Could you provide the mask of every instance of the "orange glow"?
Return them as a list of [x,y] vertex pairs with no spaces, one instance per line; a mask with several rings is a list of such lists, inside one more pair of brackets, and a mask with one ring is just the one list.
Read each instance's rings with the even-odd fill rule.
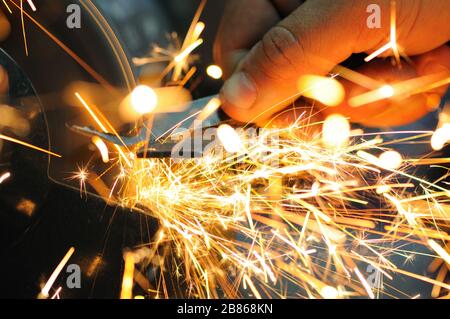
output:
[[221,79],[223,75],[223,71],[222,70],[219,66],[215,65],[211,65],[207,68],[207,72],[208,76],[212,78],[217,80]]
[[142,85],[135,88],[131,94],[131,103],[134,110],[138,113],[142,115],[148,114],[152,112],[156,107],[158,102],[158,98],[154,90],[147,86]]
[[336,106],[342,103],[344,99],[345,95],[345,90],[340,82],[333,78],[317,76],[313,75],[305,75],[300,78],[298,82],[298,86],[299,92],[301,92],[303,96],[319,101],[319,102],[328,106]]
[[96,136],[95,135],[92,139],[93,144],[96,145],[96,146],[100,152],[102,159],[104,163],[108,163],[110,160],[109,156],[109,152],[107,146],[104,141],[100,138]]
[[125,266],[122,284],[122,288],[121,292],[120,299],[132,299],[133,280],[134,276],[134,272],[135,262],[133,253],[129,252],[128,252],[124,254],[125,264]]
[[352,107],[358,107],[386,99],[393,97],[395,94],[395,88],[390,85],[383,85],[383,86],[373,91],[367,92],[357,96],[353,97],[349,100],[349,105]]
[[343,116],[338,114],[335,114],[328,116],[323,125],[322,132],[322,139],[324,146],[330,149],[338,149],[347,145],[349,140],[350,134],[351,129],[349,121]]

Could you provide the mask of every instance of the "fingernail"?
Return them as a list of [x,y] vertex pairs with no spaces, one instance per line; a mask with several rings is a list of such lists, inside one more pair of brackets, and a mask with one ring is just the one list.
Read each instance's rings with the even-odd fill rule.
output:
[[223,88],[222,93],[225,102],[230,104],[237,108],[244,109],[251,109],[255,102],[257,98],[257,94],[256,87],[252,80],[244,72],[240,72],[233,75],[225,84]]

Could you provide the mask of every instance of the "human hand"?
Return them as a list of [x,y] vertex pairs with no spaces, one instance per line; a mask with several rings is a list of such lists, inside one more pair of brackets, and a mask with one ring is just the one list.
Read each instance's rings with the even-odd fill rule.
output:
[[[10,31],[10,23],[0,9],[0,41],[2,41],[9,35]],[[0,94],[6,94],[9,86],[8,76],[7,73],[4,68],[0,66]]]
[[[225,75],[229,78],[222,91],[225,111],[235,119],[245,122],[261,121],[284,109],[298,92],[297,83],[300,76],[308,74],[325,75],[337,65],[356,53],[372,53],[389,41],[390,27],[390,0],[336,0],[332,1],[322,0],[229,0],[216,43],[216,60],[224,67]],[[380,81],[389,83],[450,70],[450,50],[445,44],[450,38],[450,2],[446,0],[397,0],[397,42],[405,54],[412,57],[411,62],[400,70],[393,67],[389,61],[375,60],[367,64],[359,71]],[[400,101],[385,100],[358,108],[351,108],[348,104],[348,98],[365,91],[360,87],[343,80],[347,95],[346,101],[336,108],[322,108],[323,113],[342,113],[355,122],[370,126],[396,126],[415,121],[430,111],[430,101],[445,93],[446,85],[425,94],[419,94]],[[378,3],[382,10],[382,27],[378,29],[368,29],[366,22],[369,15],[366,10],[370,3]]]

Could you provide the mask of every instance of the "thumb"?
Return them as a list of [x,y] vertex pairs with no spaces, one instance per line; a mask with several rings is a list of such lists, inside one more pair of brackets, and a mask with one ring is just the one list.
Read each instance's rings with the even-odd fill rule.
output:
[[9,35],[11,27],[9,22],[6,17],[0,9],[0,41],[2,41]]
[[[231,117],[244,122],[255,122],[269,117],[286,106],[297,98],[297,80],[303,74],[326,74],[336,65],[350,57],[355,49],[359,33],[355,28],[365,28],[366,14],[365,1],[348,2],[340,1],[315,0],[305,2],[287,18],[271,29],[264,37],[250,52],[241,63],[237,71],[225,84],[222,91],[222,97],[224,104],[224,109]],[[376,38],[370,39],[375,43],[381,42],[383,36],[383,32],[376,32]]]

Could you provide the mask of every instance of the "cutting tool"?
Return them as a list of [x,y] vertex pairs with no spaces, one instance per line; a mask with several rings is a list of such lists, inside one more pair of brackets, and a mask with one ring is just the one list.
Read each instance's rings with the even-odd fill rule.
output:
[[[190,102],[186,105],[181,106],[180,109],[185,109],[185,112],[161,114],[154,115],[151,128],[143,126],[138,134],[131,136],[103,133],[90,127],[85,127],[73,125],[69,128],[80,134],[90,137],[97,136],[107,142],[120,146],[133,147],[145,144],[145,146],[138,152],[138,156],[148,158],[164,158],[171,157],[176,146],[179,145],[179,140],[175,141],[170,138],[175,132],[185,132],[190,130],[193,135],[194,129],[205,131],[206,129],[218,127],[219,124],[229,120],[222,110],[215,111],[199,123],[195,122],[200,113],[211,100],[219,98],[218,94],[196,100]],[[191,153],[182,155],[191,158],[201,157],[203,152],[195,148],[189,148]]]

